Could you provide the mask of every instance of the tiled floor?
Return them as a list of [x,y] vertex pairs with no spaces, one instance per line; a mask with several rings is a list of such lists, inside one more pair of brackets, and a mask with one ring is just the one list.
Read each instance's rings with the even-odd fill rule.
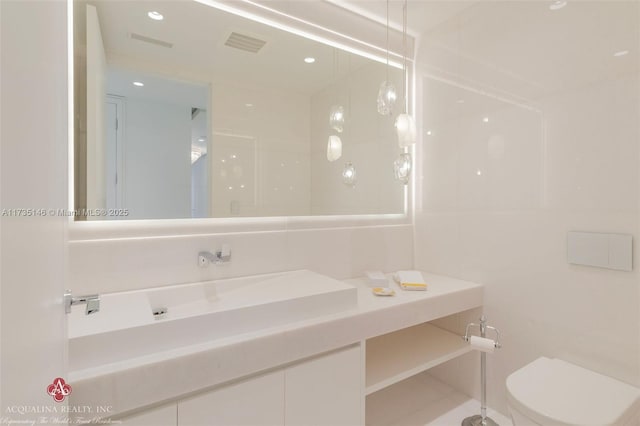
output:
[[[478,414],[480,410],[480,403],[473,399],[456,391],[452,388],[427,374],[420,374],[368,396],[366,406],[366,426],[459,426],[464,418]],[[489,408],[488,415],[501,426],[511,426],[511,420]]]

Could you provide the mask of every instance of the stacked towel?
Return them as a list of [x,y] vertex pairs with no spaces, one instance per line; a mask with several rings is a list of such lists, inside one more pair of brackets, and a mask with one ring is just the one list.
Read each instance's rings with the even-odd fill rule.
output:
[[402,289],[407,290],[411,290],[426,291],[427,285],[422,276],[421,272],[417,271],[399,271],[394,274],[394,280],[399,284]]

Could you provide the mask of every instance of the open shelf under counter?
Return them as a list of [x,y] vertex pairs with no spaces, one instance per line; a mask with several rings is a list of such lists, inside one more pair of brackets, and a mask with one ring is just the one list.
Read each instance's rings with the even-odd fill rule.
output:
[[370,394],[471,351],[470,346],[458,335],[428,323],[424,323],[366,340],[366,395]]

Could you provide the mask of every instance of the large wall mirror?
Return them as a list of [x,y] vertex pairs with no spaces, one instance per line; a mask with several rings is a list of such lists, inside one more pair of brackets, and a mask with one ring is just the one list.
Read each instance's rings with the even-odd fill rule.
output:
[[[166,219],[175,218],[299,216],[404,213],[406,186],[394,179],[393,162],[399,152],[393,121],[399,111],[387,116],[378,114],[376,100],[380,83],[388,78],[401,92],[403,70],[193,1],[74,1],[75,134],[75,209],[89,213],[75,217],[80,220]],[[341,155],[326,152],[330,135],[341,138]],[[97,208],[106,213],[94,214]]]

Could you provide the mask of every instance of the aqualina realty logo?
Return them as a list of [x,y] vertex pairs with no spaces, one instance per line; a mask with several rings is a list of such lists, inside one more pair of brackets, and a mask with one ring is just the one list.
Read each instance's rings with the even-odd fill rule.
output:
[[52,383],[47,388],[47,393],[53,397],[54,401],[59,403],[63,402],[66,397],[73,391],[70,385],[66,383],[64,379],[60,378],[55,378]]

